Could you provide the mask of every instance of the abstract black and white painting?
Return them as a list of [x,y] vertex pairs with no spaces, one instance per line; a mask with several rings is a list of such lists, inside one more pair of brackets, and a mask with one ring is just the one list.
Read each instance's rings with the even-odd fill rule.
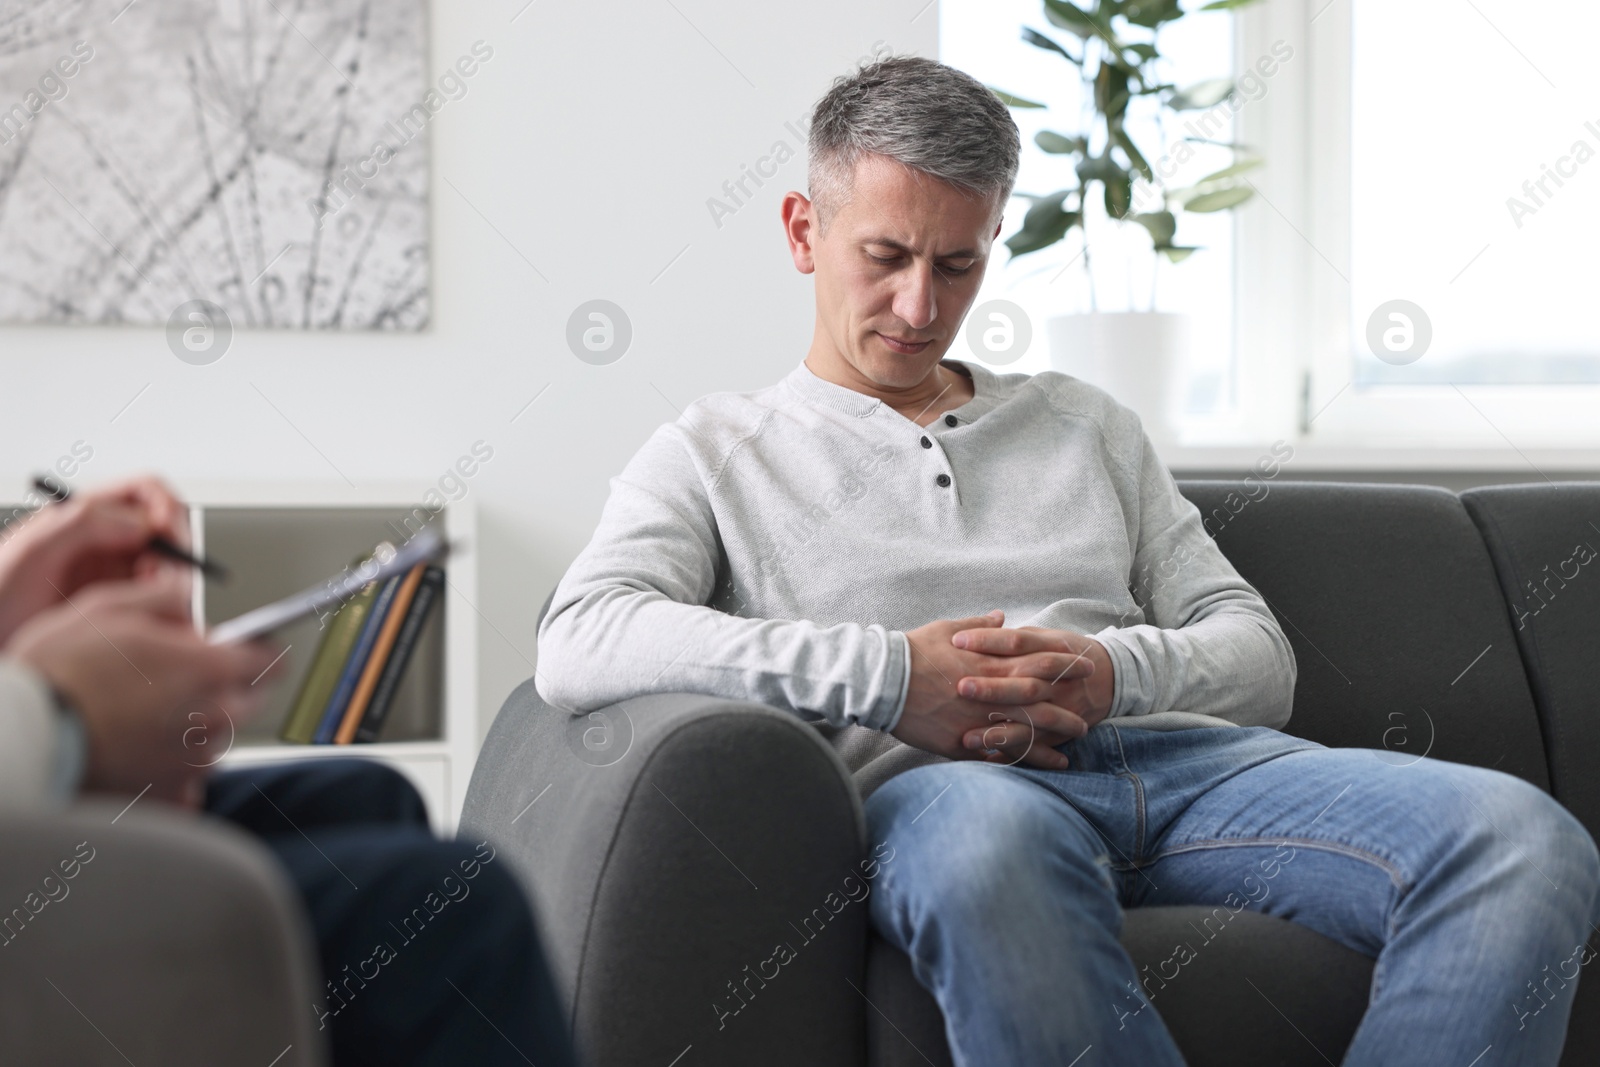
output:
[[428,124],[435,111],[426,104],[426,0],[0,0],[0,322],[166,324],[176,308],[198,299],[223,307],[235,328],[418,330],[429,318]]

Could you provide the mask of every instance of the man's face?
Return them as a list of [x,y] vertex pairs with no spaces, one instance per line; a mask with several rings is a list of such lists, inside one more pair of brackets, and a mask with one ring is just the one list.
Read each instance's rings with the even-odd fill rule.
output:
[[810,209],[812,224],[801,239],[791,224],[791,242],[796,264],[804,273],[814,269],[820,343],[825,338],[839,357],[869,383],[888,390],[906,389],[922,382],[946,353],[981,284],[991,244],[1000,229],[993,201],[965,195],[954,187],[881,156],[867,155],[858,162],[852,196],[834,213],[825,236],[816,227],[814,209]]

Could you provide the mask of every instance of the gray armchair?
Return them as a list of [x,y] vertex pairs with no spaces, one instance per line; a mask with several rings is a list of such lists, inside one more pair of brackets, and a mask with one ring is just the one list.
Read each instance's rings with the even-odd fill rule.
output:
[[262,1067],[321,1067],[327,1052],[310,1007],[319,992],[316,953],[296,894],[265,849],[225,824],[159,812],[151,801],[120,814],[124,805],[95,802],[59,814],[0,814],[0,1063],[36,1065],[252,1065]]
[[[678,693],[634,699],[584,718],[547,707],[529,681],[511,695],[489,733],[466,798],[462,833],[495,841],[535,897],[558,983],[568,999],[575,1038],[587,1065],[914,1065],[950,1063],[941,1013],[902,955],[869,932],[865,904],[841,893],[869,851],[858,794],[839,759],[812,728],[788,714],[757,705]],[[1283,482],[1249,502],[1230,482],[1182,482],[1223,551],[1269,602],[1294,645],[1299,671],[1291,733],[1331,745],[1383,748],[1392,737],[1392,711],[1427,707],[1432,717],[1406,737],[1434,757],[1491,766],[1551,790],[1549,752],[1587,732],[1557,729],[1562,719],[1592,721],[1600,687],[1583,659],[1600,627],[1600,581],[1564,591],[1567,627],[1587,625],[1588,643],[1533,627],[1515,633],[1504,593],[1520,588],[1516,559],[1562,559],[1517,540],[1552,536],[1570,554],[1570,537],[1600,505],[1600,485],[1574,485],[1455,493],[1424,486]],[[1337,1063],[1365,1011],[1374,961],[1290,922],[1246,911],[1208,932],[1211,909],[1155,907],[1126,911],[1121,939],[1138,966],[1159,973],[1178,945],[1216,938],[1152,999],[1190,1065]],[[1589,1063],[1600,1046],[1600,982],[1580,982],[1564,1063]],[[1554,793],[1589,823],[1593,775],[1571,775]],[[1487,648],[1467,687],[1447,683]],[[1567,752],[1556,766],[1575,767],[1584,753]],[[771,964],[780,943],[792,947],[791,958]]]
[[[567,715],[544,704],[529,681],[511,695],[492,728],[468,793],[462,834],[491,840],[516,867],[536,902],[556,978],[571,1008],[575,1038],[587,1066],[671,1064],[692,1047],[695,1065],[949,1064],[940,1011],[912,975],[908,959],[868,931],[865,903],[841,888],[868,854],[861,804],[843,764],[815,731],[792,716],[763,706],[679,693],[624,701],[594,719]],[[1333,1049],[1348,1041],[1363,1012],[1372,961],[1283,920],[1243,912],[1157,1004],[1181,1043],[1202,1041],[1227,1014],[1233,991],[1221,979],[1248,959],[1252,976],[1321,1048]],[[1159,965],[1211,915],[1204,908],[1152,908],[1129,912],[1122,938],[1139,964]],[[1280,1034],[1234,1034],[1215,1062],[1267,1064],[1285,1043]],[[609,731],[612,740],[590,742],[616,761],[602,766],[577,754],[583,731]],[[773,979],[769,961],[780,943],[795,950]]]
[[469,792],[461,833],[491,839],[519,871],[533,898],[554,973],[572,1008],[580,1051],[586,1064],[670,1064],[692,1044],[696,1062],[844,1064],[860,1062],[865,1022],[862,1000],[866,915],[859,905],[845,909],[735,1016],[719,1018],[714,1008],[783,941],[799,937],[792,928],[821,903],[863,856],[864,823],[860,803],[840,760],[812,729],[793,717],[762,706],[689,695],[663,695],[624,702],[595,717],[574,718],[543,705],[530,681],[516,691],[495,723]]

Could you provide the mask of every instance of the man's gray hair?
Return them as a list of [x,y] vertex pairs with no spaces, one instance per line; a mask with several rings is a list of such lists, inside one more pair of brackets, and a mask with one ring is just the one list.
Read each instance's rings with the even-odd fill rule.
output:
[[882,155],[973,195],[992,199],[997,216],[1014,190],[1021,148],[1019,131],[1007,108],[994,93],[967,73],[922,56],[886,56],[837,79],[813,109],[808,135],[810,199],[816,204],[820,229],[825,233],[832,215],[850,199],[856,165],[864,153]]

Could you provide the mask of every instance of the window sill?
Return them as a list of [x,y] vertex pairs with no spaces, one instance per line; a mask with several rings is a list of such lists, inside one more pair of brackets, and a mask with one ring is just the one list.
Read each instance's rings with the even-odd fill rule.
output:
[[1293,446],[1294,456],[1283,465],[1310,471],[1440,471],[1525,472],[1531,480],[1565,477],[1600,478],[1600,386],[1445,387],[1356,387],[1339,390],[1316,407],[1312,433],[1302,434],[1285,411],[1275,420],[1247,417],[1240,412],[1188,416],[1180,423],[1176,443],[1156,449],[1174,470],[1246,469],[1263,457],[1272,458],[1274,441]]

